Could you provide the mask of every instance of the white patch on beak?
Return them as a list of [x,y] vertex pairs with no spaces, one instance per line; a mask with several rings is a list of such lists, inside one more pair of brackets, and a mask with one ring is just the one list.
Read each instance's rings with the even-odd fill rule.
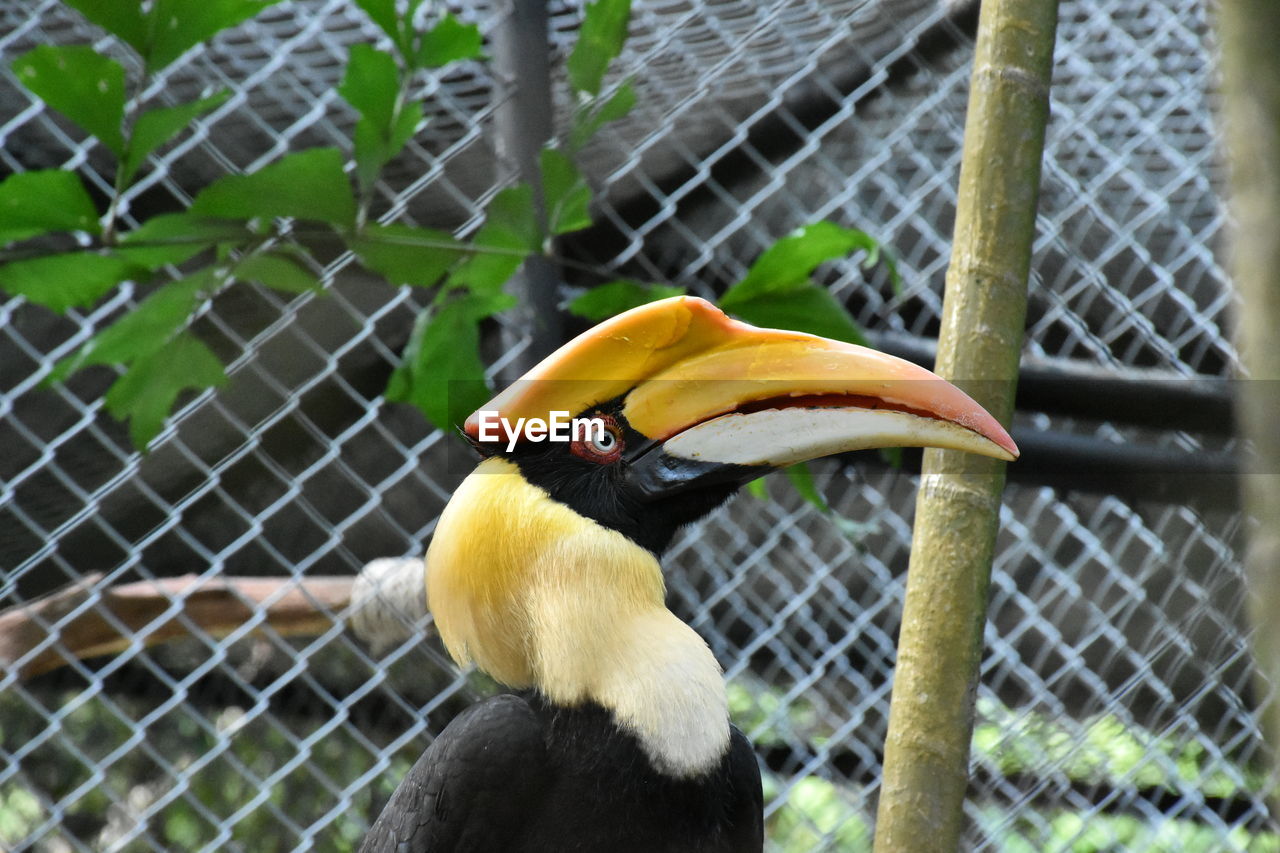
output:
[[1010,453],[982,435],[956,423],[895,410],[852,407],[809,408],[798,407],[726,414],[696,425],[667,440],[663,448],[666,454],[692,460],[719,463],[781,467],[846,451],[885,447],[935,447],[965,451],[1009,461],[1014,458]]

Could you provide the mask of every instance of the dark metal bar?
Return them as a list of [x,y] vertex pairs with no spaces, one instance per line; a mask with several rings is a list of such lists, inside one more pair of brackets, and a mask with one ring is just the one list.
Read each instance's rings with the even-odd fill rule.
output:
[[[1128,368],[1104,368],[1063,359],[1024,359],[1019,369],[1017,409],[1155,429],[1225,435],[1235,435],[1236,425],[1233,404],[1235,382],[1230,380],[1209,377],[1189,378],[1167,372]],[[873,347],[932,369],[936,347],[933,340],[904,335],[868,332]]]
[[[533,186],[536,209],[545,234],[546,215],[541,192],[539,155],[553,134],[549,46],[549,21],[546,0],[507,0],[498,8],[498,23],[491,35],[500,102],[495,114],[497,159],[501,178],[512,176]],[[513,380],[563,343],[563,330],[558,308],[560,275],[553,261],[537,255],[526,262],[511,284],[520,301],[513,314],[518,319],[518,330],[504,332],[504,346],[509,349],[516,344],[523,330],[531,336],[530,346],[506,368]]]
[[[1114,496],[1127,500],[1191,505],[1202,508],[1239,508],[1239,479],[1243,472],[1236,454],[1225,452],[1192,452],[1157,446],[1115,443],[1098,438],[1053,431],[1021,431],[1015,428],[1012,433],[1023,455],[1009,466],[1006,476],[1011,483]],[[864,451],[842,456],[847,463],[883,466],[888,464],[879,453]],[[920,449],[904,449],[900,468],[913,473],[920,472]]]

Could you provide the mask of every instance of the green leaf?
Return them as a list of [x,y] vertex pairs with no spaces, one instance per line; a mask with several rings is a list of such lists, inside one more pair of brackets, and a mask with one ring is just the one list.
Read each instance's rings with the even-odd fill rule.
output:
[[355,44],[350,47],[347,68],[337,91],[348,103],[379,128],[389,128],[395,109],[395,105],[399,84],[399,74],[394,58],[389,53],[364,44]]
[[[903,292],[902,280],[894,253],[888,247],[882,246],[879,259],[884,265],[888,274],[893,292],[896,296],[901,296]],[[864,261],[863,268],[869,268],[874,265],[871,253],[868,253],[868,258]]]
[[576,151],[586,144],[605,124],[623,118],[629,113],[636,103],[636,95],[633,85],[628,81],[620,85],[608,99],[601,103],[594,101],[575,112],[570,133],[570,148]]
[[22,295],[29,301],[61,313],[74,306],[88,306],[113,287],[129,277],[138,268],[121,257],[90,252],[76,252],[39,257],[10,263],[0,268],[0,288],[13,295]]
[[142,54],[146,52],[147,30],[147,23],[143,15],[141,3],[134,0],[66,0],[66,4],[77,10],[89,20],[116,36]]
[[119,420],[130,419],[130,438],[137,449],[145,449],[147,443],[159,433],[179,394],[188,389],[200,390],[225,384],[226,375],[222,364],[209,348],[191,335],[184,333],[172,339],[164,348],[134,360],[127,371],[109,389],[104,399],[106,409]]
[[482,57],[482,36],[478,27],[474,24],[464,24],[447,11],[444,16],[429,30],[422,34],[417,56],[418,65],[427,68],[439,68],[456,61],[471,59],[478,59]]
[[155,270],[169,264],[177,265],[216,245],[235,245],[245,243],[258,237],[241,222],[207,218],[187,212],[154,216],[123,236],[116,254],[148,270]]
[[143,113],[136,120],[126,146],[126,151],[121,166],[122,174],[121,183],[128,186],[149,153],[166,143],[198,117],[222,104],[230,95],[230,90],[224,89],[212,95],[195,101],[168,107],[154,108]]
[[479,325],[482,320],[515,304],[515,297],[501,293],[483,294],[467,293],[446,302],[438,308],[422,315],[405,350],[403,363],[393,373],[385,393],[389,401],[410,403],[418,408],[435,427],[444,429],[461,424],[470,413],[487,401],[491,393],[484,379],[484,365],[479,354]]
[[290,217],[328,222],[340,226],[351,226],[354,222],[356,206],[349,182],[343,170],[343,157],[336,148],[315,148],[291,154],[250,174],[226,176],[214,182],[197,195],[190,208],[191,213],[221,218],[248,219],[260,217]]
[[180,806],[167,808],[163,813],[164,819],[164,834],[165,840],[176,848],[189,848],[199,846],[204,826],[202,822],[189,807]]
[[356,0],[357,5],[374,21],[395,44],[401,44],[401,34],[395,0]]
[[371,121],[363,116],[358,119],[353,131],[353,155],[355,162],[355,173],[360,186],[364,188],[370,187],[376,180],[381,169],[391,158],[387,151],[387,145],[384,132]]
[[767,293],[746,301],[740,301],[733,306],[731,313],[748,322],[757,325],[799,331],[866,346],[868,342],[862,329],[853,319],[845,307],[823,287],[807,281],[803,289],[777,293]]
[[424,121],[423,109],[421,103],[415,101],[402,105],[401,109],[395,118],[388,141],[388,161],[400,152],[417,131]]
[[575,91],[597,95],[609,63],[620,53],[626,38],[630,11],[630,0],[597,0],[597,2],[587,5],[575,47],[568,60],[567,68],[571,85]]
[[0,183],[0,246],[56,231],[82,231],[96,233],[100,230],[96,210],[78,175],[63,169],[14,173]]
[[350,51],[347,68],[338,92],[361,114],[354,135],[357,174],[362,186],[371,186],[381,168],[400,151],[416,131],[423,119],[421,103],[414,102],[397,106],[400,75],[393,56],[366,45],[353,45]]
[[157,71],[172,62],[192,47],[209,39],[220,31],[252,17],[280,0],[155,0],[149,16],[149,39],[144,55],[148,71]]
[[56,46],[42,45],[15,59],[12,68],[22,84],[85,131],[95,136],[119,158],[125,153],[122,126],[125,98],[124,86],[125,72],[120,64],[96,52],[89,46]]
[[435,285],[451,267],[467,254],[466,248],[444,232],[398,224],[366,226],[360,236],[350,241],[349,245],[365,266],[383,276],[392,283],[428,286]]
[[165,347],[178,331],[186,325],[197,306],[214,289],[215,281],[212,270],[205,269],[183,279],[166,284],[151,294],[133,309],[96,334],[75,353],[59,361],[46,382],[58,382],[77,370],[90,365],[121,364],[152,354]]
[[249,256],[236,265],[233,273],[235,278],[244,281],[254,281],[277,290],[289,293],[317,292],[323,289],[319,279],[297,259],[284,252],[273,252]]
[[804,289],[817,266],[827,261],[844,256],[858,249],[879,253],[879,243],[862,231],[846,228],[824,220],[803,227],[778,241],[757,258],[742,281],[728,290],[720,300],[721,307],[728,311],[738,303],[764,294]]
[[903,448],[899,447],[889,447],[885,448],[879,448],[878,452],[882,459],[891,467],[895,469],[901,469],[903,465]]
[[592,321],[599,321],[650,302],[684,294],[684,288],[660,285],[648,285],[629,280],[620,280],[594,287],[574,299],[568,306],[570,313]]
[[353,133],[357,177],[362,187],[370,187],[376,179],[380,170],[400,152],[417,131],[424,119],[422,105],[415,101],[402,106],[388,137],[388,129],[375,126],[372,122],[363,117],[358,120]]
[[540,234],[534,212],[531,188],[523,183],[504,189],[493,197],[486,212],[486,221],[471,242],[476,251],[454,270],[447,282],[450,287],[465,286],[479,293],[493,293],[499,291],[529,255],[540,252]]
[[830,507],[817,489],[810,469],[804,462],[786,467],[785,473],[792,485],[805,501],[811,504],[824,513],[830,512]]
[[540,156],[540,166],[543,185],[543,196],[550,235],[557,235],[588,228],[593,223],[588,211],[593,193],[572,160],[561,151],[551,148],[544,148]]
[[766,500],[768,496],[765,477],[760,477],[747,483],[745,489],[748,494],[757,499]]

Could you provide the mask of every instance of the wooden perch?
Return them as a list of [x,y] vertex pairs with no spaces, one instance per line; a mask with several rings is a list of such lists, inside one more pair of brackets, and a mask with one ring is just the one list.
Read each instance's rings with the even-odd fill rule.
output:
[[256,612],[280,636],[313,636],[332,628],[336,614],[348,606],[354,577],[323,577],[303,579],[258,577],[212,578],[188,575],[102,587],[102,575],[88,576],[73,585],[33,601],[0,612],[0,666],[17,670],[24,679],[64,666],[72,660],[122,652],[136,641],[147,647],[199,632],[222,638],[252,619]]
[[23,680],[66,665],[73,660],[120,653],[137,642],[146,647],[197,634],[222,638],[256,618],[281,637],[317,636],[338,624],[349,625],[359,638],[380,650],[412,636],[426,611],[421,559],[374,560],[357,576],[293,577],[204,577],[192,574],[104,587],[102,575],[92,575],[47,596],[0,611],[0,670],[15,670]]

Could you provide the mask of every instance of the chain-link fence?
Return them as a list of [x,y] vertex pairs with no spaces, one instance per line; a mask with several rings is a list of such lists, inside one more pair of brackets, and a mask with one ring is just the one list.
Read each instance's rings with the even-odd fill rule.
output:
[[[1208,4],[1200,0],[1063,0],[1016,436],[1026,452],[1005,495],[974,746],[970,845],[977,850],[1280,850],[1280,836],[1268,819],[1243,604],[1240,550],[1248,526],[1234,501],[1231,420],[1221,392],[1191,380],[1227,377],[1236,361],[1228,324],[1232,296],[1220,262],[1222,181],[1214,146],[1214,65]],[[102,368],[44,388],[51,366],[135,302],[128,286],[91,309],[58,316],[15,297],[0,305],[0,555],[6,607],[79,583],[78,593],[42,615],[39,652],[57,651],[70,624],[89,611],[113,621],[109,590],[136,580],[194,575],[197,585],[237,576],[351,576],[374,557],[420,554],[459,475],[447,461],[449,438],[379,395],[422,306],[422,293],[369,281],[344,254],[329,263],[329,295],[288,298],[254,287],[227,291],[195,324],[232,367],[230,387],[190,400],[144,457],[99,402],[113,375]],[[634,79],[638,106],[587,149],[584,166],[600,194],[595,227],[560,245],[571,280],[582,266],[716,295],[765,247],[794,227],[823,218],[871,231],[897,253],[903,288],[853,259],[823,267],[824,282],[884,348],[918,354],[936,333],[954,207],[975,9],[931,0],[774,0],[770,2],[637,2],[629,41],[609,80]],[[377,657],[336,620],[299,639],[270,628],[259,609],[218,637],[184,622],[187,593],[179,592],[106,655],[23,679],[21,659],[0,674],[0,844],[12,849],[351,849],[403,773],[451,716],[494,686],[450,666],[429,628]],[[863,456],[815,466],[836,520],[775,485],[767,502],[746,496],[678,537],[666,559],[671,606],[709,641],[728,676],[736,719],[756,742],[765,771],[770,850],[867,850],[879,776],[916,481],[912,473]],[[310,145],[348,146],[355,115],[334,91],[351,44],[378,41],[380,32],[347,0],[301,0],[275,5],[169,66],[143,95],[179,103],[213,83],[233,93],[187,137],[156,154],[120,206],[126,223],[182,205],[210,180]],[[422,84],[429,121],[377,187],[380,216],[466,233],[504,180],[491,128],[502,94],[488,62],[467,62]],[[106,155],[17,84],[7,61],[35,45],[89,43],[130,61],[112,39],[54,0],[0,3],[0,172],[72,167],[103,194],[111,189]],[[560,78],[582,8],[551,4],[552,78]],[[488,334],[497,372],[524,358],[525,330],[508,320]],[[492,35],[502,16],[487,4],[454,9]],[[151,646],[175,621],[183,640]]]

